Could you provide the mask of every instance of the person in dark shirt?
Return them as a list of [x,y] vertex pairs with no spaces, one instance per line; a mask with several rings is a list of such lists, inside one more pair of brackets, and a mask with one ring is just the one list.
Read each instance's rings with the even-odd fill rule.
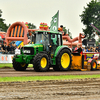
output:
[[16,44],[12,44],[11,47],[11,53],[14,54],[15,54]]
[[11,47],[10,43],[7,47],[7,52],[10,53],[11,53],[12,49],[11,51]]
[[95,50],[95,52],[99,52],[99,50],[98,45]]
[[73,53],[77,53],[82,54],[82,51],[81,44],[78,43],[77,46],[77,50],[73,51]]
[[2,46],[3,51],[2,49],[3,53],[7,53],[7,46],[5,41],[3,45]]

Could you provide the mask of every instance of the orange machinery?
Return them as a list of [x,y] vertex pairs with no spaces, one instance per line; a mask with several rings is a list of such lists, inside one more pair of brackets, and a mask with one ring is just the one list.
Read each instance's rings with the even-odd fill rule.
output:
[[39,28],[41,29],[28,29],[28,26],[24,24],[26,24],[28,23],[23,24],[25,23],[21,22],[16,22],[14,23],[8,28],[6,36],[6,41],[7,45],[12,41],[23,41],[24,44],[26,44],[30,41],[27,36],[28,32],[30,36],[31,35],[32,35],[31,31],[32,32],[39,30],[44,30],[42,29],[47,30],[49,30],[47,24],[45,23],[40,23],[40,27]]

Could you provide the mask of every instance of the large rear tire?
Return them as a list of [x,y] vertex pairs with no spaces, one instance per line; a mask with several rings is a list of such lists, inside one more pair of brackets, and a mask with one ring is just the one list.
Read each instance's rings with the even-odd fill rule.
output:
[[70,70],[72,59],[70,51],[66,49],[63,49],[58,55],[56,61],[56,66],[55,66],[52,68],[56,71],[66,71]]
[[33,60],[33,66],[35,71],[40,72],[45,72],[49,70],[49,60],[48,55],[43,53],[39,53],[38,55],[37,53]]
[[17,63],[14,59],[13,61],[12,65],[13,63],[13,68],[17,71],[25,71],[28,65],[29,64],[22,63],[22,64],[18,62]]

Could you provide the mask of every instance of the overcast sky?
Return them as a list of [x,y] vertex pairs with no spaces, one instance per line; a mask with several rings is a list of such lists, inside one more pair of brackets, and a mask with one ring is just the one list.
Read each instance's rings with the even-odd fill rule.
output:
[[8,24],[10,23],[11,24],[17,21],[30,22],[36,25],[37,29],[39,26],[40,22],[44,22],[48,24],[50,27],[50,21],[52,20],[52,16],[54,16],[59,9],[59,26],[62,25],[68,29],[70,29],[71,34],[72,32],[72,37],[74,37],[78,36],[79,33],[83,33],[82,28],[84,28],[84,26],[81,22],[81,20],[79,16],[80,14],[81,16],[82,12],[86,6],[91,0],[0,0],[0,9],[3,11],[2,16],[6,21],[4,22]]

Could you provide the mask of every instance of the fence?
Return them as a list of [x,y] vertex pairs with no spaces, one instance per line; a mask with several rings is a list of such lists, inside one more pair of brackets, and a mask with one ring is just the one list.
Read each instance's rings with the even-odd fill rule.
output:
[[12,57],[13,59],[14,54],[0,54],[0,63],[12,63]]

